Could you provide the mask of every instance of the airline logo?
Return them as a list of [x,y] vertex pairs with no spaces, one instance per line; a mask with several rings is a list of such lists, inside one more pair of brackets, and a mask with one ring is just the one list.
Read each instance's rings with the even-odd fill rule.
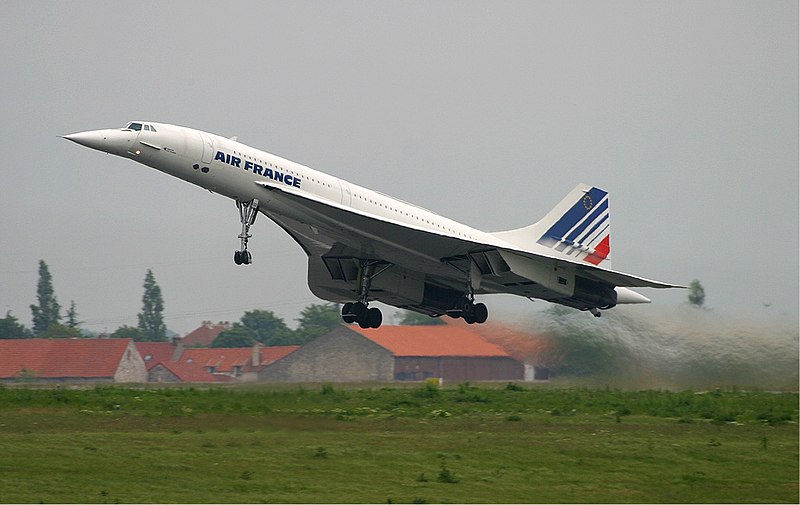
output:
[[569,256],[574,255],[592,264],[597,265],[608,257],[610,250],[610,224],[607,192],[593,187],[588,191],[549,228],[538,241],[539,244],[552,248]]
[[221,151],[217,151],[214,159],[235,167],[257,174],[270,179],[276,182],[281,182],[289,186],[300,188],[301,184],[301,178],[286,173],[278,170],[278,168],[265,167],[247,160],[243,160],[239,157],[228,154]]

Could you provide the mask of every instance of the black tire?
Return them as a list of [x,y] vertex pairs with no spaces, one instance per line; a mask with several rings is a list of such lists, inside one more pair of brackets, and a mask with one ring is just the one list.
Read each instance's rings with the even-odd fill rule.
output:
[[352,312],[353,303],[348,302],[343,305],[341,315],[342,313],[342,318],[345,323],[350,324],[356,321],[356,316]]
[[360,302],[357,302],[352,305],[351,310],[351,314],[355,315],[355,320],[361,322],[366,320],[368,309],[366,305]]
[[242,263],[242,258],[241,251],[236,250],[234,254],[234,263],[237,265],[241,265]]
[[248,265],[252,263],[252,256],[250,252],[245,250],[246,251],[242,251],[242,263],[246,265]]
[[382,323],[382,314],[379,308],[373,307],[368,310],[366,320],[368,327],[373,328],[379,328]]
[[478,303],[473,306],[472,312],[475,322],[479,324],[485,323],[488,317],[488,310],[485,304],[481,303]]

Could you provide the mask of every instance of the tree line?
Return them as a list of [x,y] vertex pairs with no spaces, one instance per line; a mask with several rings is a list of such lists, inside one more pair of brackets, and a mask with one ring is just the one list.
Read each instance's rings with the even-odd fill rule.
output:
[[[212,343],[212,347],[242,347],[260,343],[267,345],[301,345],[329,331],[342,323],[340,315],[340,305],[332,303],[310,304],[299,314],[297,330],[289,328],[283,319],[268,310],[254,310],[246,312],[232,327],[222,332]],[[40,260],[37,287],[37,304],[30,305],[32,316],[32,328],[26,328],[9,310],[4,318],[0,318],[0,339],[41,338],[70,338],[90,336],[80,328],[81,323],[75,302],[71,300],[69,307],[62,317],[62,308],[56,297],[51,274],[45,260]],[[168,341],[168,331],[164,322],[164,299],[151,269],[147,269],[143,285],[142,310],[137,314],[138,322],[137,326],[122,325],[108,336],[112,338],[130,338],[136,341]],[[444,324],[440,320],[404,310],[400,322],[408,325],[431,324]]]
[[[52,277],[48,266],[44,260],[39,260],[37,290],[37,304],[30,305],[33,325],[30,329],[20,323],[18,319],[9,310],[4,318],[0,319],[0,339],[37,338],[70,338],[87,336],[79,329],[82,323],[79,319],[75,301],[71,301],[65,315],[61,315],[61,306],[56,297]],[[156,282],[152,270],[148,269],[145,276],[142,312],[138,314],[139,325],[133,328],[125,326],[118,329],[115,334],[122,330],[131,339],[134,333],[138,341],[167,341],[167,330],[163,320],[164,303],[160,288]]]

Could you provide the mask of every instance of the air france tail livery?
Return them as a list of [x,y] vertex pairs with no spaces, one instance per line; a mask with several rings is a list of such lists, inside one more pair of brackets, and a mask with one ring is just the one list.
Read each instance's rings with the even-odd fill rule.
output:
[[122,128],[79,132],[63,137],[81,145],[136,161],[234,200],[239,210],[241,247],[232,258],[237,265],[249,265],[253,258],[247,247],[251,228],[259,211],[279,225],[301,246],[308,258],[308,284],[312,292],[322,299],[343,304],[342,317],[346,323],[357,323],[363,328],[378,328],[382,321],[381,311],[368,303],[376,301],[436,317],[446,314],[471,324],[485,322],[489,313],[484,303],[475,303],[475,294],[508,293],[531,298],[539,298],[600,315],[600,310],[622,304],[651,302],[628,287],[672,288],[680,286],[654,281],[605,268],[610,254],[610,218],[608,193],[581,183],[541,220],[525,228],[493,233],[480,231],[422,208],[348,182],[230,139],[193,129],[161,123],[134,121]]

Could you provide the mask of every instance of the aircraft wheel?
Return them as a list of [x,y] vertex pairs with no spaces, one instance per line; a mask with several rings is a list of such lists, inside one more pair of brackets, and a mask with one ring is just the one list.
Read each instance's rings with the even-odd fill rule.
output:
[[356,321],[356,316],[353,312],[353,303],[348,302],[343,305],[341,315],[342,313],[342,318],[345,323],[350,324]]
[[488,316],[488,310],[485,304],[481,303],[478,303],[474,305],[472,312],[474,319],[476,323],[481,324],[487,320]]
[[355,321],[366,321],[367,313],[368,313],[368,309],[366,305],[360,302],[352,303],[352,307],[350,309],[350,313],[355,316]]
[[241,251],[236,250],[234,254],[234,263],[237,265],[241,265],[242,263],[242,256]]
[[475,315],[471,313],[465,313],[463,316],[464,321],[468,324],[475,324],[476,322]]
[[245,250],[246,251],[242,251],[241,258],[242,256],[242,264],[243,264],[247,265],[252,263],[252,256],[250,252]]
[[368,310],[366,320],[368,327],[373,328],[380,328],[382,321],[382,314],[379,308],[373,307]]

